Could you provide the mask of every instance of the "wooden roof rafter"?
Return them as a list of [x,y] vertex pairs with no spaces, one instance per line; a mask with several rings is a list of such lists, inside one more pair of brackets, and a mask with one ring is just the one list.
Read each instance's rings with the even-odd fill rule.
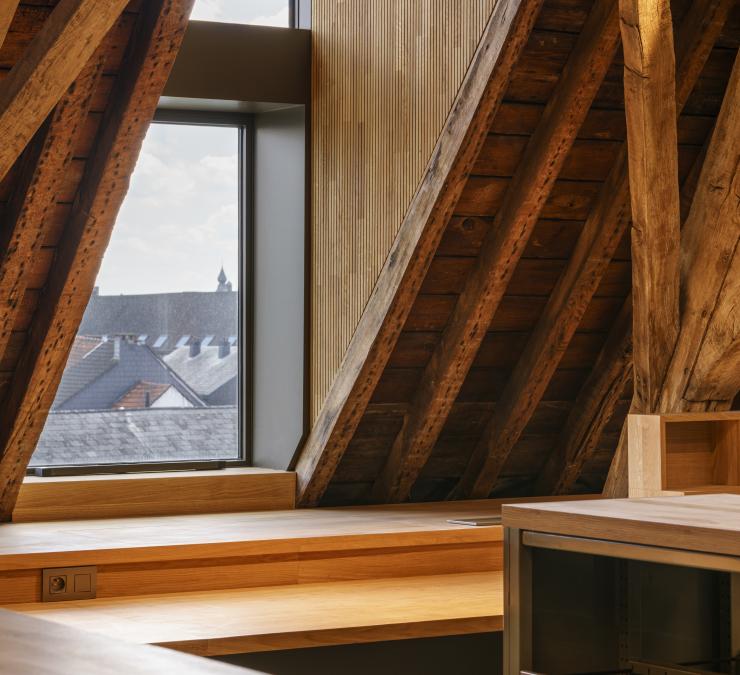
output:
[[[152,118],[186,28],[193,0],[153,0],[142,4],[107,105],[73,203],[65,210],[64,235],[57,245],[53,263],[33,315],[32,329],[28,334],[11,380],[0,404],[0,520],[10,519],[22,480],[54,397],[72,343],[94,285],[95,278],[147,129]],[[84,115],[91,98],[84,94],[98,70],[94,60],[86,74],[69,94],[83,110],[78,113]],[[17,198],[23,203],[34,195],[23,187],[28,181],[18,186]],[[40,163],[31,170],[53,182],[53,170],[46,174]],[[57,170],[67,159],[60,145],[57,163],[50,165]],[[4,259],[15,252],[12,246],[1,253]],[[55,7],[47,21],[58,15]],[[58,110],[55,115],[72,114]],[[30,239],[34,241],[37,234],[32,232]]]
[[27,268],[43,242],[45,220],[53,206],[57,191],[71,160],[75,143],[89,111],[93,93],[99,82],[105,61],[104,54],[99,51],[93,57],[58,103],[47,122],[37,133],[23,157],[21,173],[0,239],[0,307],[4,307],[0,319],[0,361],[4,360],[27,287],[28,279]]
[[[409,312],[389,346],[390,353],[380,375],[374,371],[351,425],[343,427],[344,438],[316,503],[331,505],[411,499],[415,501],[473,494],[454,490],[469,464],[470,454],[497,410],[505,411],[508,396],[514,403],[504,427],[512,448],[490,496],[517,496],[539,492],[537,473],[548,460],[558,438],[581,444],[583,464],[568,468],[568,492],[599,489],[606,475],[620,425],[629,404],[632,363],[629,230],[630,210],[627,165],[622,52],[618,50],[573,142],[495,314],[451,403],[447,399],[443,380],[426,377],[441,350],[466,288],[479,266],[484,242],[498,226],[517,174],[521,172],[544,112],[557,94],[568,59],[595,27],[588,14],[605,4],[584,0],[545,0],[525,47],[515,66],[501,104]],[[734,0],[670,0],[677,48],[676,98],[685,108],[678,122],[678,154],[683,214],[730,75],[729,57],[738,46],[740,14]],[[433,416],[416,415],[426,381],[431,409],[447,410],[437,431]],[[431,449],[418,455],[397,453],[404,433],[413,448],[425,446],[428,428],[433,428]],[[579,401],[589,405],[591,419],[572,424]],[[563,465],[558,463],[549,484],[557,481]],[[622,198],[605,202],[607,193],[619,192]],[[601,378],[594,365],[607,367]]]
[[453,315],[425,371],[410,409],[381,474],[375,484],[374,495],[377,501],[402,501],[407,498],[413,485],[431,453],[480,346],[526,244],[594,97],[613,59],[618,43],[619,32],[615,2],[610,1],[595,4],[558,85],[529,144],[493,226],[483,244],[475,269],[458,301]]
[[[629,297],[623,307],[588,381],[581,392],[554,449],[541,471],[537,483],[537,492],[544,494],[564,494],[572,490],[585,464],[591,457],[606,424],[611,417],[627,384],[632,378],[632,301]],[[678,31],[676,50],[677,57],[675,82],[676,100],[676,117],[680,115],[695,85],[711,51],[734,5],[734,0],[694,0]],[[613,179],[622,189],[605,192],[601,204],[594,210],[595,214],[613,209],[627,210],[627,217],[631,219],[625,144],[621,155],[622,161],[612,168]],[[599,221],[597,231],[601,233],[601,245],[596,238],[586,260],[591,260],[603,250],[612,230],[620,237],[625,224],[617,223],[612,217]],[[703,154],[699,155],[680,194],[681,200],[690,202],[693,195],[693,181],[702,165]],[[575,301],[567,305],[561,305],[554,316],[562,318],[575,314],[576,324],[580,319]],[[589,284],[587,276],[581,283]],[[582,237],[588,230],[589,219]]]
[[[679,279],[684,302],[682,307],[680,327],[656,404],[657,411],[694,412],[729,410],[740,388],[740,362],[735,326],[735,301],[740,283],[740,204],[729,196],[740,191],[740,58],[736,55],[732,73],[686,220],[681,242],[683,261]],[[628,496],[626,422],[604,488],[604,495],[612,497]]]
[[20,0],[6,0],[0,7],[0,47],[2,47],[9,28],[15,14],[19,1]]
[[4,178],[23,150],[65,92],[88,62],[100,43],[123,11],[129,0],[60,0],[29,47],[23,58],[13,68],[0,89],[0,135],[4,140],[0,153],[0,181]]
[[543,0],[505,0],[496,4],[438,140],[418,189],[408,209],[372,294],[358,324],[331,389],[296,463],[299,486],[299,504],[306,506],[318,504],[336,469],[359,423],[406,320],[451,214],[461,194],[507,86],[512,69],[529,35]]

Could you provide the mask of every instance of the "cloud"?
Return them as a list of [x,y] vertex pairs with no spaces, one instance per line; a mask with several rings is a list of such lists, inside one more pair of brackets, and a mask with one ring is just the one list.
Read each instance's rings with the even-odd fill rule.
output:
[[235,128],[189,126],[156,124],[151,126],[131,181],[131,186],[118,217],[97,281],[103,294],[197,291],[209,291],[215,288],[218,271],[223,263],[229,277],[236,285],[238,273],[238,137]]
[[289,26],[289,12],[287,0],[196,0],[190,19],[234,23],[285,27]]

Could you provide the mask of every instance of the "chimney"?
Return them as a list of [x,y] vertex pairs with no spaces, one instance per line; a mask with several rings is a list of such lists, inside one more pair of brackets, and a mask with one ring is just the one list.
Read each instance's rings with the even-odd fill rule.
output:
[[201,351],[201,341],[196,339],[191,342],[189,346],[189,358],[193,358],[199,355]]
[[145,398],[144,405],[147,409],[151,406],[151,396],[149,391],[145,391]]
[[222,359],[226,357],[230,354],[230,344],[225,337],[219,344],[218,350],[218,359]]

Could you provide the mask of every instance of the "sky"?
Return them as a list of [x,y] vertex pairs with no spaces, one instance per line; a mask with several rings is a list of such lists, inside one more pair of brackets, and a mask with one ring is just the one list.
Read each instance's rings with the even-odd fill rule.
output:
[[288,0],[196,0],[191,16],[192,19],[237,23],[288,27],[289,20]]
[[120,211],[96,282],[102,294],[131,294],[215,290],[221,265],[236,289],[238,272],[238,132],[236,128],[162,124],[151,124],[130,182],[130,188]]
[[[97,279],[97,285],[101,294],[131,294],[215,290],[217,276],[222,264],[235,289],[238,285],[238,167],[237,130],[232,128],[152,124],[145,140]],[[289,26],[288,0],[196,0],[191,19],[278,26]]]

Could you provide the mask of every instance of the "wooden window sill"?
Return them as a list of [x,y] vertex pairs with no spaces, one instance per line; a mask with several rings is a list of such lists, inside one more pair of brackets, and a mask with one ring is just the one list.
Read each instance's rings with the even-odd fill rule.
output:
[[24,480],[13,516],[14,523],[79,519],[202,514],[247,511],[282,510],[295,508],[295,473],[248,467],[223,470],[51,477],[28,477]]

